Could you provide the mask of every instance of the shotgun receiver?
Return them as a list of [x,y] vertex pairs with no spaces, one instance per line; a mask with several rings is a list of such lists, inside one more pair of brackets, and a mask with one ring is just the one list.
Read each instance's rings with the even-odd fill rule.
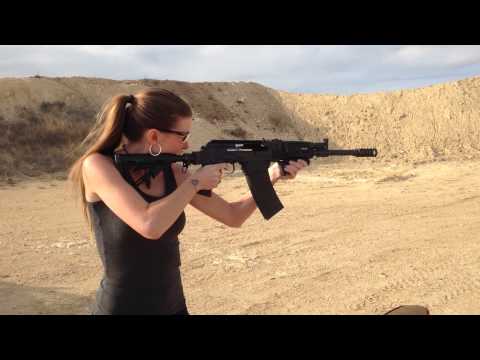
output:
[[[148,187],[151,178],[156,176],[164,166],[179,162],[186,168],[191,165],[208,165],[221,163],[240,164],[246,178],[248,186],[255,201],[264,218],[268,220],[284,207],[278,197],[269,178],[268,169],[272,162],[278,162],[284,172],[290,160],[296,161],[302,159],[309,163],[312,158],[319,157],[340,156],[377,157],[377,150],[373,148],[342,150],[328,150],[328,138],[318,143],[301,141],[263,140],[213,140],[201,147],[200,151],[180,155],[168,154],[162,154],[155,156],[148,154],[123,154],[115,153],[114,158],[115,162],[123,172],[129,167],[149,169],[141,180],[146,182]],[[200,194],[206,196],[211,196],[211,190],[202,190]]]

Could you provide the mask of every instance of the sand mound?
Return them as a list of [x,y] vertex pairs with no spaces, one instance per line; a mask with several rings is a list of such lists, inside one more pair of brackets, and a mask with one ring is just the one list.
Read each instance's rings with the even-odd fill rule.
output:
[[477,158],[480,154],[480,77],[474,78],[418,89],[348,96],[334,96],[328,95],[279,93],[287,107],[302,119],[321,129],[341,147],[374,146],[379,150],[380,160],[399,162],[419,162],[446,159],[468,159]]
[[[470,159],[478,157],[480,150],[479,135],[480,77],[414,90],[347,96],[284,93],[255,83],[236,82],[232,83],[192,83],[164,80],[116,81],[105,79],[74,77],[70,78],[48,78],[37,76],[22,79],[5,78],[0,80],[0,131],[3,135],[0,140],[0,178],[5,179],[17,175],[37,176],[45,173],[64,172],[77,154],[73,151],[88,132],[103,102],[117,93],[133,93],[145,87],[154,86],[167,88],[181,95],[192,105],[195,114],[194,133],[191,143],[191,150],[196,150],[210,139],[241,138],[270,138],[318,140],[328,137],[332,148],[378,147],[379,157],[375,159],[348,159],[349,161],[421,162],[446,159]],[[347,159],[331,159],[331,161],[343,161]]]

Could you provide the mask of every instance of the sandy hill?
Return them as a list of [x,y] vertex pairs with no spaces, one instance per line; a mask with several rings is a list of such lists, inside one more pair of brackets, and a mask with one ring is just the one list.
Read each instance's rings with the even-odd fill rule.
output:
[[191,143],[193,151],[212,138],[270,138],[318,140],[328,137],[332,148],[377,147],[380,153],[378,159],[366,161],[398,161],[415,162],[442,159],[461,159],[478,157],[480,149],[480,129],[478,116],[480,108],[480,77],[419,89],[349,96],[340,96],[309,94],[297,94],[282,92],[254,83],[236,82],[196,83],[162,80],[117,81],[105,79],[75,77],[69,78],[50,78],[37,76],[29,78],[0,78],[0,179],[18,175],[36,176],[40,174],[65,171],[75,155],[74,149],[88,132],[102,103],[117,93],[131,93],[148,86],[164,87],[178,93],[192,105],[195,114],[194,133]]
[[328,95],[279,93],[285,106],[298,116],[318,128],[329,137],[335,140],[336,144],[343,147],[374,146],[378,148],[382,161],[391,161],[421,162],[442,159],[466,159],[477,158],[480,154],[480,77],[468,79],[417,89],[347,96],[334,96]]

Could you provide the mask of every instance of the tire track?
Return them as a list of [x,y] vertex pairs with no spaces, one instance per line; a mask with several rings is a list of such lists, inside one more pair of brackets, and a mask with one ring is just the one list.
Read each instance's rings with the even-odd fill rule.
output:
[[[408,276],[400,278],[381,287],[380,289],[363,296],[360,300],[353,303],[348,307],[350,310],[357,311],[365,309],[370,306],[393,297],[398,298],[399,294],[407,291],[412,294],[412,289],[418,289],[419,297],[430,291],[430,295],[426,295],[426,298],[418,298],[419,301],[424,303],[430,298],[429,305],[437,306],[444,305],[454,299],[466,293],[473,292],[478,292],[480,295],[480,279],[475,277],[466,277],[464,271],[459,267],[457,259],[448,256],[446,259],[442,259],[434,265],[424,266],[417,268],[413,273],[409,273]],[[438,301],[432,300],[441,297]]]

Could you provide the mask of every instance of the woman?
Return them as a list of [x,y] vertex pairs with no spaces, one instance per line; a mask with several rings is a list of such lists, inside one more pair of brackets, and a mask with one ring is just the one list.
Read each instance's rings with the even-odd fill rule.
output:
[[[251,195],[231,204],[213,192],[210,198],[196,194],[201,190],[213,190],[221,181],[224,164],[205,166],[194,172],[186,171],[177,163],[165,167],[161,173],[153,178],[146,177],[142,170],[119,171],[113,160],[114,153],[149,153],[154,156],[163,153],[180,154],[188,148],[188,140],[192,123],[192,110],[186,102],[170,91],[150,88],[133,95],[118,95],[105,104],[95,127],[83,142],[91,144],[86,152],[78,159],[70,170],[69,179],[73,181],[80,194],[84,213],[95,237],[104,269],[104,275],[97,292],[94,314],[188,314],[180,274],[180,258],[178,237],[185,225],[185,207],[189,204],[216,220],[230,227],[240,227],[257,207]],[[269,168],[270,180],[274,183],[279,179],[293,179],[299,170],[308,165],[303,161],[290,163],[285,169],[289,174],[282,176],[278,163]]]

